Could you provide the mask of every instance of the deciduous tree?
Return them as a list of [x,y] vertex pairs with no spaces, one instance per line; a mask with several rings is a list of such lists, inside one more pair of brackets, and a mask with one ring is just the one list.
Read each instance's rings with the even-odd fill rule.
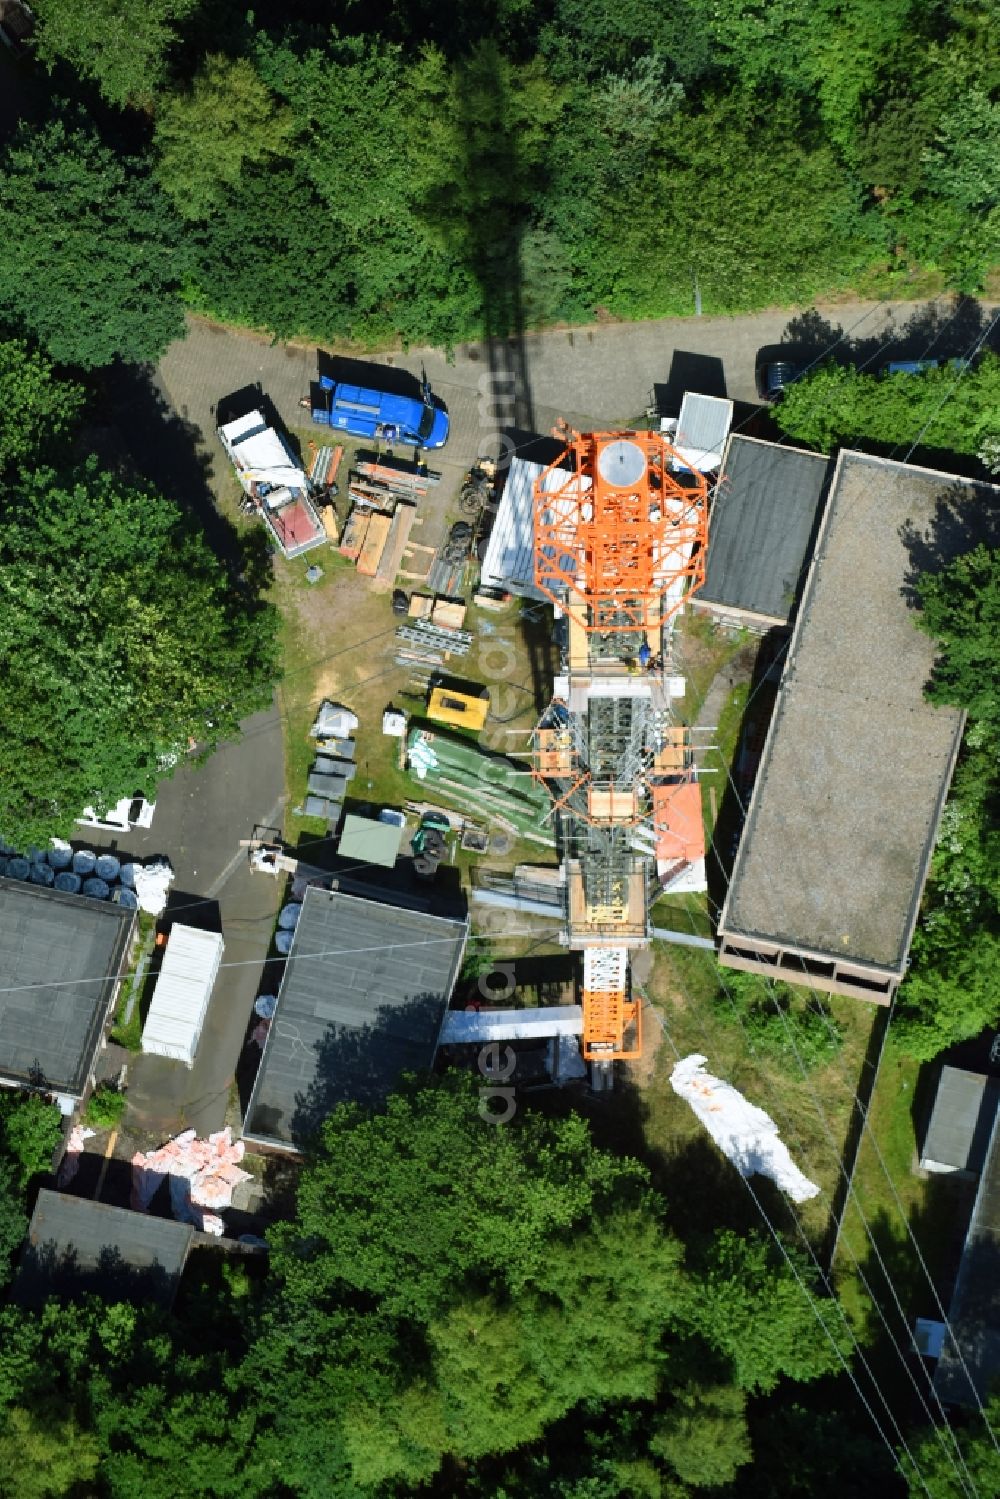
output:
[[52,834],[66,834],[85,805],[108,806],[141,788],[151,791],[164,772],[165,759],[185,750],[191,738],[211,747],[237,732],[242,717],[269,702],[276,671],[275,619],[270,607],[234,585],[201,536],[187,525],[177,507],[153,492],[129,487],[91,463],[67,479],[43,470],[23,480],[0,528],[0,649],[7,665],[0,688],[0,824],[11,841],[44,844]]
[[745,1415],[746,1397],[743,1391],[733,1386],[693,1384],[673,1392],[673,1405],[655,1420],[650,1450],[669,1465],[683,1481],[695,1488],[717,1488],[730,1484],[739,1470],[751,1460],[751,1450]]
[[37,46],[39,56],[50,65],[64,60],[84,78],[94,82],[107,101],[119,106],[151,100],[166,77],[167,54],[177,38],[179,24],[196,9],[199,0],[94,0],[82,7],[74,0],[37,0],[33,7],[39,18]]
[[85,368],[106,365],[117,359],[140,363],[156,359],[170,340],[184,331],[179,297],[184,262],[172,207],[150,175],[145,159],[120,155],[102,142],[92,126],[78,118],[74,123],[52,122],[40,127],[22,126],[0,162],[0,307],[7,319],[31,333],[55,361]]
[[907,1480],[910,1495],[917,1499],[958,1499],[970,1489],[982,1495],[1000,1492],[1000,1460],[995,1435],[1000,1427],[1000,1397],[995,1395],[985,1402],[985,1420],[975,1416],[968,1424],[955,1426],[957,1444],[961,1450],[963,1465],[959,1466],[949,1445],[941,1442],[933,1430],[924,1434],[911,1448],[912,1455],[900,1453],[900,1464]]
[[[206,58],[189,91],[167,94],[157,115],[154,143],[157,152],[156,177],[180,213],[187,219],[205,219],[221,205],[227,190],[238,190],[246,167],[283,152],[293,123],[287,110],[282,112],[249,59],[212,55]],[[269,223],[291,206],[275,204],[269,209],[258,203]]]
[[77,382],[57,376],[50,360],[23,340],[11,339],[0,342],[0,473],[12,466],[31,464],[46,453],[49,462],[61,443],[73,429],[83,408],[84,392]]
[[37,1094],[13,1092],[4,1088],[0,1101],[0,1154],[14,1163],[22,1190],[35,1175],[49,1170],[57,1146],[62,1136],[62,1117],[57,1106]]

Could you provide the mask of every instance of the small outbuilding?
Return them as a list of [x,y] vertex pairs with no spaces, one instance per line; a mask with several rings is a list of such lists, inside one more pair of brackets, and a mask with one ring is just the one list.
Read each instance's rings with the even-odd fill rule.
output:
[[173,923],[143,1031],[141,1044],[143,1052],[182,1062],[188,1067],[192,1066],[224,951],[222,934]]
[[[560,469],[551,470],[545,464],[514,456],[511,460],[480,570],[480,587],[497,589],[546,604],[551,601],[535,584],[534,488],[539,481],[546,491],[556,489],[566,482],[567,473]],[[560,560],[560,566],[573,567],[574,559],[567,557]]]
[[923,1143],[919,1164],[924,1171],[977,1179],[982,1168],[1000,1100],[1000,1080],[946,1064],[941,1070],[933,1107]]
[[[373,1109],[382,1106],[404,1072],[430,1068],[436,1053],[442,1021],[461,966],[468,929],[467,921],[443,917],[410,907],[314,886],[307,888],[245,1118],[244,1137],[249,1147],[294,1153],[340,1101],[354,1101]],[[381,824],[385,832],[400,831]]]
[[393,868],[399,853],[404,828],[395,824],[348,813],[345,819],[338,846],[338,855],[363,863]]
[[943,1339],[933,1383],[936,1394],[945,1403],[980,1409],[994,1390],[1000,1373],[1000,1197],[1000,1114],[995,1116],[949,1311],[949,1326]]
[[673,466],[680,471],[686,469],[704,473],[716,472],[720,467],[727,438],[732,424],[734,408],[733,401],[695,392],[685,392],[676,424],[669,419],[661,420],[661,431],[667,437],[679,457]]
[[785,625],[801,593],[828,484],[831,464],[826,456],[734,433],[728,441],[712,502],[705,582],[691,600],[693,608],[710,615],[722,624],[758,632]]
[[105,1301],[157,1302],[166,1307],[171,1306],[196,1232],[191,1225],[41,1188],[34,1209],[14,1291],[16,1301],[34,1307],[54,1295],[70,1296],[97,1293]]
[[131,949],[136,912],[115,902],[98,900],[15,879],[0,878],[0,1086],[39,1086],[55,1094],[63,1112],[68,1115],[87,1092]]

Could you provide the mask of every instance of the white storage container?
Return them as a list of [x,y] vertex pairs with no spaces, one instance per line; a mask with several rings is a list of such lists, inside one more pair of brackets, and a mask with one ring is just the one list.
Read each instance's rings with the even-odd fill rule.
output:
[[162,1056],[192,1065],[217,974],[221,964],[224,947],[222,935],[174,923],[171,929],[142,1035],[142,1052]]

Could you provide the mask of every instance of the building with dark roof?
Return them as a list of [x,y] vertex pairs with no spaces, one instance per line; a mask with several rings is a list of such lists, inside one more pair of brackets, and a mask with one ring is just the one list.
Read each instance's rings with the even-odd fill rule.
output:
[[827,486],[830,464],[828,457],[734,433],[728,440],[711,510],[705,584],[692,598],[692,605],[727,624],[759,631],[786,624],[803,584]]
[[962,506],[977,515],[1000,500],[998,488],[858,453],[842,452],[838,458],[719,925],[720,959],[724,964],[887,1003],[903,976],[928,866],[960,742],[964,715],[954,708],[930,705],[923,694],[936,657],[934,641],[916,628],[907,590],[914,572],[934,550],[933,538]]
[[973,1407],[986,1401],[1000,1375],[1000,1114],[995,1114],[990,1142],[963,1250],[948,1317],[952,1336],[945,1330],[933,1384],[940,1401]]
[[128,956],[135,922],[135,911],[116,905],[0,876],[0,1085],[45,1087],[58,1096],[64,1112],[69,1113],[87,1089]]
[[172,1304],[196,1230],[190,1225],[42,1188],[32,1216],[14,1292],[17,1301],[36,1306],[52,1295],[98,1294],[105,1300],[156,1301],[168,1307]]
[[945,1065],[941,1069],[932,1110],[923,1141],[919,1164],[924,1171],[973,1179],[978,1178],[982,1169],[1000,1099],[1000,1080],[961,1068]]
[[310,887],[306,893],[246,1114],[243,1138],[252,1146],[293,1152],[338,1103],[349,1100],[376,1107],[384,1101],[404,1071],[428,1068],[433,1063],[444,1014],[459,972],[468,931],[467,923],[334,890]]

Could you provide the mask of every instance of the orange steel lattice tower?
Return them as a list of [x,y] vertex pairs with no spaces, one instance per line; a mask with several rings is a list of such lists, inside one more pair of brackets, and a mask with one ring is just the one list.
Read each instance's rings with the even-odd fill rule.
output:
[[698,588],[704,580],[708,519],[708,482],[702,473],[673,470],[683,462],[660,434],[618,431],[583,435],[569,431],[565,451],[541,476],[534,489],[534,582],[556,605],[573,613],[587,632],[642,631],[658,626],[680,607],[685,592]]
[[579,434],[566,429],[564,452],[539,477],[533,491],[534,583],[568,618],[569,631],[558,692],[534,732],[532,773],[549,791],[564,854],[568,945],[583,952],[583,1056],[591,1062],[635,1059],[641,1053],[641,1007],[630,994],[628,952],[649,942],[648,897],[651,855],[642,851],[641,824],[652,827],[652,784],[671,768],[670,690],[663,662],[668,653],[669,621],[704,579],[708,524],[708,482],[703,474],[691,471],[660,433],[623,431]]

